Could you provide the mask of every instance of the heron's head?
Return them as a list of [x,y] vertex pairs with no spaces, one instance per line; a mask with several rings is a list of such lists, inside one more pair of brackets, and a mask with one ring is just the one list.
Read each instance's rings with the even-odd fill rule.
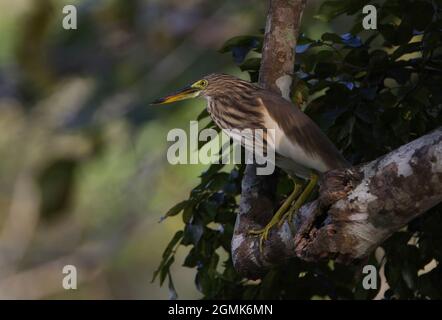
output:
[[189,86],[183,88],[174,93],[167,95],[152,102],[151,104],[165,104],[197,97],[199,96],[210,97],[214,97],[222,95],[227,96],[238,91],[244,90],[244,88],[254,86],[250,83],[230,75],[222,74],[210,74],[195,82]]

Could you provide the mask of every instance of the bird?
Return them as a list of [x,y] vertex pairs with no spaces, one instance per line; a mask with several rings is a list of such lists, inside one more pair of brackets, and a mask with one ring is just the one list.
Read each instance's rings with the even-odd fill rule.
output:
[[[260,248],[264,240],[267,240],[270,230],[277,225],[281,226],[284,221],[292,221],[293,215],[308,199],[318,182],[320,175],[329,170],[348,167],[348,162],[329,139],[313,121],[302,111],[296,106],[276,93],[266,89],[257,84],[226,74],[210,74],[174,93],[165,96],[152,102],[153,105],[164,104],[197,97],[204,97],[207,101],[207,111],[215,124],[229,135],[233,129],[261,129],[266,130],[273,129],[274,137],[264,139],[265,144],[269,144],[271,149],[275,151],[275,164],[287,173],[295,181],[293,190],[273,216],[270,222],[262,229],[249,231],[250,235],[261,235]],[[239,142],[245,147],[250,147],[244,139],[240,139],[236,136],[230,136],[233,140]],[[309,181],[303,189],[302,183],[298,183],[299,179]]]

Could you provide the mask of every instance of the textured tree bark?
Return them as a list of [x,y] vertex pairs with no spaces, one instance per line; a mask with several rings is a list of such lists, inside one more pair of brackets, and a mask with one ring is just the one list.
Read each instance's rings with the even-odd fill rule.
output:
[[323,176],[318,199],[303,206],[293,220],[293,233],[287,222],[278,229],[274,229],[265,243],[263,252],[259,252],[259,239],[245,234],[235,234],[233,249],[238,272],[250,278],[258,278],[269,266],[281,264],[288,258],[296,257],[309,261],[333,258],[336,262],[348,263],[366,257],[387,238],[414,218],[422,214],[442,201],[442,127],[401,147],[374,161],[347,169],[329,171]]
[[[306,0],[271,0],[267,16],[265,35],[262,54],[259,83],[263,87],[276,92],[289,100],[294,65],[294,49]],[[274,192],[276,188],[276,173],[268,176],[257,176],[255,165],[248,165],[244,174],[239,212],[236,222],[232,244],[232,252],[233,262],[237,270],[247,270],[249,262],[254,259],[261,259],[256,255],[245,257],[241,255],[250,252],[247,250],[243,250],[245,238],[249,230],[263,228],[270,220],[274,211],[275,202]],[[261,260],[259,264],[266,262]]]

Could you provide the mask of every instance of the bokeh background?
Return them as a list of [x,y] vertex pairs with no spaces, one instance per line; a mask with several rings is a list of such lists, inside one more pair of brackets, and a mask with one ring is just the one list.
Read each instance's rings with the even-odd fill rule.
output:
[[[212,72],[225,72],[247,78],[235,65],[231,56],[217,52],[222,44],[235,35],[258,34],[264,26],[267,1],[251,0],[238,1],[176,0],[1,0],[0,5],[0,298],[51,299],[168,299],[168,289],[151,280],[165,246],[183,222],[176,216],[159,223],[161,217],[174,204],[187,197],[189,191],[197,182],[198,175],[204,168],[199,165],[172,166],[166,161],[167,133],[172,128],[188,129],[190,120],[195,119],[204,107],[204,101],[183,102],[168,106],[150,106],[149,101]],[[200,298],[194,284],[194,271],[180,266],[179,260],[172,269],[179,298]],[[317,38],[331,28],[337,32],[345,25],[329,25],[312,18],[321,1],[310,1],[303,20],[303,30],[310,38]],[[78,289],[65,291],[62,287],[62,267],[68,264],[76,265],[78,272]],[[78,30],[62,29],[62,7],[73,3],[78,9]],[[185,257],[185,248],[180,248],[178,259]]]

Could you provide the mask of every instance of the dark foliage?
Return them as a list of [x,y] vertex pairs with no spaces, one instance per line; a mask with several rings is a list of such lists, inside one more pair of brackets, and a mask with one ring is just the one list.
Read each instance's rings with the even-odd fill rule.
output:
[[[294,71],[297,77],[292,93],[293,100],[323,129],[351,162],[355,164],[372,160],[442,125],[442,1],[385,0],[372,2],[378,9],[378,30],[362,31],[362,7],[370,1],[325,1],[316,17],[326,20],[334,19],[344,14],[354,16],[356,22],[347,34],[324,33],[320,39],[310,39],[301,34],[296,50],[297,63]],[[177,204],[165,216],[181,215],[185,225],[184,230],[178,231],[165,251],[158,272],[161,284],[168,277],[171,282],[169,267],[174,261],[174,254],[179,246],[192,246],[183,266],[197,269],[195,284],[205,298],[274,299],[309,299],[317,297],[336,299],[370,299],[377,294],[376,290],[361,289],[362,276],[359,265],[349,267],[336,264],[332,261],[313,264],[294,259],[286,265],[271,270],[258,282],[250,282],[238,275],[233,268],[230,256],[230,246],[240,190],[243,167],[239,166],[229,173],[221,171],[222,165],[212,165],[201,177],[201,183],[191,191],[189,199]],[[384,242],[385,275],[390,288],[385,295],[385,299],[442,298],[442,268],[440,264],[442,257],[442,209],[440,205],[416,220]],[[235,61],[241,69],[250,72],[252,82],[257,80],[260,58],[245,59],[251,49],[259,52],[262,37],[242,36],[228,41],[221,51],[232,53]],[[429,272],[421,275],[418,271],[434,259],[438,265]],[[288,191],[287,179],[281,177],[278,192],[281,196]],[[370,257],[367,263],[381,266],[374,257]],[[169,287],[174,292],[172,282]]]

